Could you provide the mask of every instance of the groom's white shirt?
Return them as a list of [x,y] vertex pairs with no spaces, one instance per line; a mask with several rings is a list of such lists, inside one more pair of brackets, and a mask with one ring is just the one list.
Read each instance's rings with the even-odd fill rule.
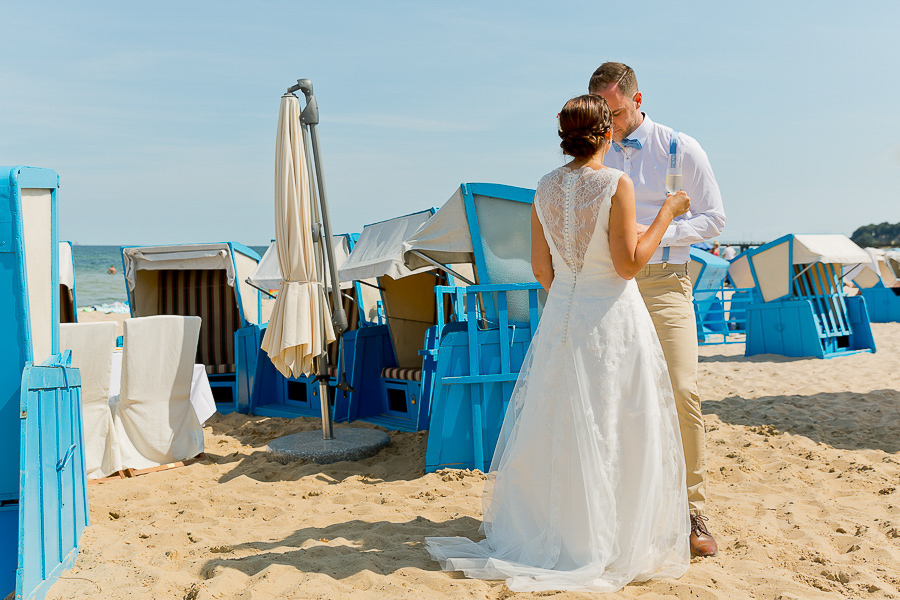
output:
[[[668,263],[683,264],[689,261],[689,245],[718,236],[724,227],[726,219],[720,192],[707,156],[697,141],[682,132],[678,138],[679,152],[683,152],[683,188],[691,198],[690,217],[678,217],[668,228],[649,263],[663,263],[663,247],[670,246]],[[643,123],[627,137],[638,140],[643,147],[639,150],[626,146],[621,152],[611,147],[604,160],[604,165],[622,170],[630,176],[634,183],[637,222],[650,226],[666,199],[665,178],[672,128],[654,122],[643,112]]]

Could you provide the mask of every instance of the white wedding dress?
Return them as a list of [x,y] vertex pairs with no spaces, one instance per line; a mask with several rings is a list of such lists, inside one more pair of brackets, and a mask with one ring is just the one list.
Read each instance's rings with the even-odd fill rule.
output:
[[534,201],[552,253],[554,278],[542,317],[525,359],[504,420],[484,494],[482,531],[487,538],[479,542],[457,537],[426,538],[426,548],[445,570],[458,570],[475,579],[505,579],[511,591],[568,590],[611,593],[634,581],[682,576],[689,566],[689,518],[682,447],[671,385],[659,341],[635,281],[621,279],[614,270],[608,240],[610,204],[622,174],[621,170],[561,167],[540,180]]

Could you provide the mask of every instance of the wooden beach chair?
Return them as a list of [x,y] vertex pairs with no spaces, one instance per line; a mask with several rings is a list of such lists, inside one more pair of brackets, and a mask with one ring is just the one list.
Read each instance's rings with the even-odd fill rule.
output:
[[510,396],[539,318],[546,295],[534,279],[530,258],[531,243],[530,222],[534,190],[496,184],[469,183],[461,185],[428,223],[404,244],[406,265],[416,267],[427,262],[471,264],[476,286],[437,288],[439,321],[443,321],[444,299],[451,298],[456,322],[437,328],[435,346],[432,353],[434,389],[431,400],[428,444],[426,450],[426,472],[446,467],[488,469]]
[[203,319],[195,362],[205,365],[219,412],[226,413],[249,404],[260,336],[261,293],[246,281],[258,263],[259,255],[251,249],[233,242],[223,243],[136,247],[123,247],[123,271],[126,279],[132,317],[163,315],[198,316]]
[[59,352],[60,293],[57,209],[59,178],[53,170],[28,167],[0,167],[0,596],[41,600],[55,580],[77,559],[80,539],[88,520],[81,400],[81,372],[71,366],[71,352]]
[[867,247],[866,251],[870,258],[870,262],[853,267],[845,272],[844,279],[849,280],[859,289],[860,293],[865,300],[870,320],[874,322],[900,322],[900,253]]
[[790,234],[747,251],[733,261],[729,271],[749,271],[754,283],[754,301],[747,306],[747,333],[745,354],[749,356],[766,353],[797,357],[831,358],[858,352],[874,352],[875,348],[865,299],[861,296],[846,297],[843,289],[842,278],[844,268],[868,262],[869,256],[846,236],[834,234]]

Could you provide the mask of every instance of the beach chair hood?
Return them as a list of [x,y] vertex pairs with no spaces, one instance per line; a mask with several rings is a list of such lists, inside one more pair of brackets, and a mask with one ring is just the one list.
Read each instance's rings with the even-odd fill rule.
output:
[[337,274],[342,282],[356,281],[388,276],[396,280],[434,267],[428,264],[421,268],[408,268],[404,262],[403,255],[404,242],[424,224],[433,215],[433,209],[427,210],[365,226],[347,260]]
[[737,287],[758,287],[765,303],[791,294],[792,270],[793,265],[825,264],[854,265],[869,263],[871,260],[868,254],[846,236],[838,234],[790,234],[762,246],[744,252],[731,263],[728,272]]
[[213,243],[207,244],[137,247],[123,248],[123,256],[126,279],[129,291],[134,291],[137,270],[182,270],[186,269],[205,270],[213,270],[222,269],[226,271],[228,285],[233,287],[235,278],[234,263],[230,255],[230,250],[227,243]]
[[442,264],[475,263],[474,251],[468,226],[464,198],[459,187],[446,203],[408,239],[402,243],[403,261],[408,269],[418,269],[431,264],[416,253],[420,253]]

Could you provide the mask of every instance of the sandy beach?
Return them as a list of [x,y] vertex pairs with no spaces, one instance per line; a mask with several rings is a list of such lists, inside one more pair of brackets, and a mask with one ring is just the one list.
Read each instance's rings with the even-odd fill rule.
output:
[[[130,599],[409,598],[423,599],[537,597],[586,598],[592,595],[575,593],[512,594],[502,582],[476,581],[440,571],[423,548],[424,536],[464,535],[478,539],[484,474],[449,470],[425,475],[423,470],[427,433],[391,433],[392,444],[370,460],[322,466],[311,464],[284,465],[268,460],[265,445],[275,437],[319,427],[317,419],[275,419],[233,414],[214,416],[205,426],[206,460],[186,467],[89,486],[91,520],[76,565],[49,590],[48,600],[89,598]],[[684,578],[629,585],[614,598],[786,599],[896,598],[900,592],[900,324],[874,324],[878,351],[827,360],[796,359],[767,355],[745,359],[742,345],[701,347],[700,380],[708,433],[709,523],[721,550],[716,558],[695,559]]]

